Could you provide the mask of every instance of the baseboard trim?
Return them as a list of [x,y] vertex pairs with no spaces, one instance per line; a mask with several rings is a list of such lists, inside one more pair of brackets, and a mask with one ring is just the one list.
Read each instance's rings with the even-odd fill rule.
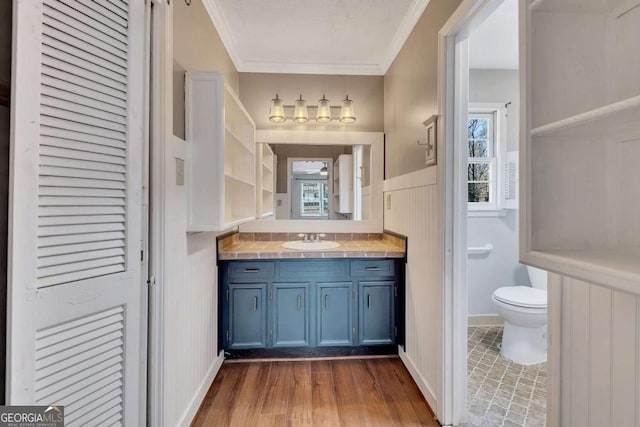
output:
[[190,426],[200,411],[201,406],[207,393],[219,371],[224,361],[224,352],[220,352],[219,355],[211,366],[204,379],[198,388],[195,395],[191,400],[187,409],[184,413],[177,425],[184,427]]
[[401,348],[398,353],[402,361],[412,377],[427,402],[428,403],[433,414],[437,416],[436,412],[437,404],[437,399],[435,395],[427,383],[424,379],[419,372],[417,368],[409,356],[408,356]]
[[477,326],[504,326],[504,320],[501,316],[497,315],[470,315],[467,317],[468,327]]

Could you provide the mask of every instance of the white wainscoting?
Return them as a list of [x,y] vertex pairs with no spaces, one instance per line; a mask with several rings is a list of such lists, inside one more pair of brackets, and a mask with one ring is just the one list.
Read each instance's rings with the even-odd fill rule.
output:
[[386,230],[402,234],[408,237],[408,257],[406,287],[406,352],[400,350],[400,356],[434,412],[437,406],[440,375],[440,356],[442,345],[442,291],[440,246],[442,241],[440,226],[440,206],[436,182],[436,168],[432,167],[386,181],[384,186],[385,192],[384,226]]
[[163,417],[165,426],[188,426],[202,401],[222,363],[224,357],[217,355],[217,294],[216,233],[202,233],[187,235],[186,230],[186,195],[184,186],[176,185],[176,159],[184,159],[184,142],[176,138],[168,144],[166,163],[165,210],[166,215],[165,228],[166,247],[164,255],[164,283],[157,284],[164,287],[164,347],[164,376]]
[[549,403],[548,426],[553,427],[606,427],[623,426],[640,427],[640,294],[631,294],[557,275],[551,273],[549,284],[550,329],[549,366]]

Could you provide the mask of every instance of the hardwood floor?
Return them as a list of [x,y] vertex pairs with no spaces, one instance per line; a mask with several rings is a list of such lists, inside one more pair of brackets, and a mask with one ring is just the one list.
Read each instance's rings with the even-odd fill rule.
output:
[[225,426],[251,427],[256,426],[427,426],[439,426],[426,402],[399,358],[325,360],[321,361],[267,361],[236,363],[225,362],[209,391],[192,426]]

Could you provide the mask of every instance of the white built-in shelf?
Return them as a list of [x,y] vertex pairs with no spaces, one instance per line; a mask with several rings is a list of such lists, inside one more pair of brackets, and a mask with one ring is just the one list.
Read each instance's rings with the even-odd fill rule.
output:
[[230,175],[226,175],[225,173],[225,179],[229,180],[229,181],[248,186],[252,188],[254,188],[256,184],[244,178],[238,176]]
[[256,172],[258,175],[258,188],[262,190],[256,192],[256,202],[257,216],[261,218],[273,217],[275,202],[275,174],[277,162],[276,157],[268,144],[259,144],[257,151],[256,164]]
[[529,11],[553,13],[576,13],[599,14],[609,14],[613,16],[617,16],[627,10],[634,5],[634,1],[624,0],[532,0],[529,5]]
[[528,52],[523,52],[527,62],[521,70],[525,92],[521,107],[526,118],[521,135],[526,149],[520,152],[526,157],[520,182],[527,196],[520,198],[523,225],[521,229],[522,261],[563,275],[629,292],[640,293],[640,200],[638,196],[637,161],[640,155],[640,61],[636,53],[640,51],[640,0],[534,0],[524,12],[529,15],[522,21]]
[[589,250],[560,250],[530,251],[525,258],[526,262],[547,270],[589,282],[594,282],[628,292],[638,293],[640,286],[640,247],[622,248],[617,247]]
[[612,129],[628,124],[630,122],[640,120],[640,96],[636,96],[601,107],[532,129],[531,136],[563,135],[594,134],[608,133]]
[[234,146],[246,151],[248,153],[254,155],[255,149],[250,146],[250,141],[243,141],[229,128],[225,127],[225,144]]
[[613,17],[617,17],[634,7],[638,3],[633,0],[532,0],[529,7],[532,12],[559,13],[605,14]]
[[213,231],[222,231],[255,219],[256,174],[255,169],[255,126],[250,116],[231,87],[227,84],[221,74],[210,72],[188,72],[185,79],[186,93],[186,128],[188,152],[186,170],[186,180],[188,223],[187,228],[188,232]]

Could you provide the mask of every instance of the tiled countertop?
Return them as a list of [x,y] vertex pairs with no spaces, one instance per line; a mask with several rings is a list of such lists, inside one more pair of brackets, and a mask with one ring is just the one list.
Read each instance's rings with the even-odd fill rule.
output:
[[235,238],[221,243],[218,254],[219,260],[252,259],[329,258],[403,258],[406,251],[398,238],[363,240],[334,240],[341,244],[337,248],[318,251],[304,251],[288,249],[282,247],[283,240],[267,241],[245,240]]

